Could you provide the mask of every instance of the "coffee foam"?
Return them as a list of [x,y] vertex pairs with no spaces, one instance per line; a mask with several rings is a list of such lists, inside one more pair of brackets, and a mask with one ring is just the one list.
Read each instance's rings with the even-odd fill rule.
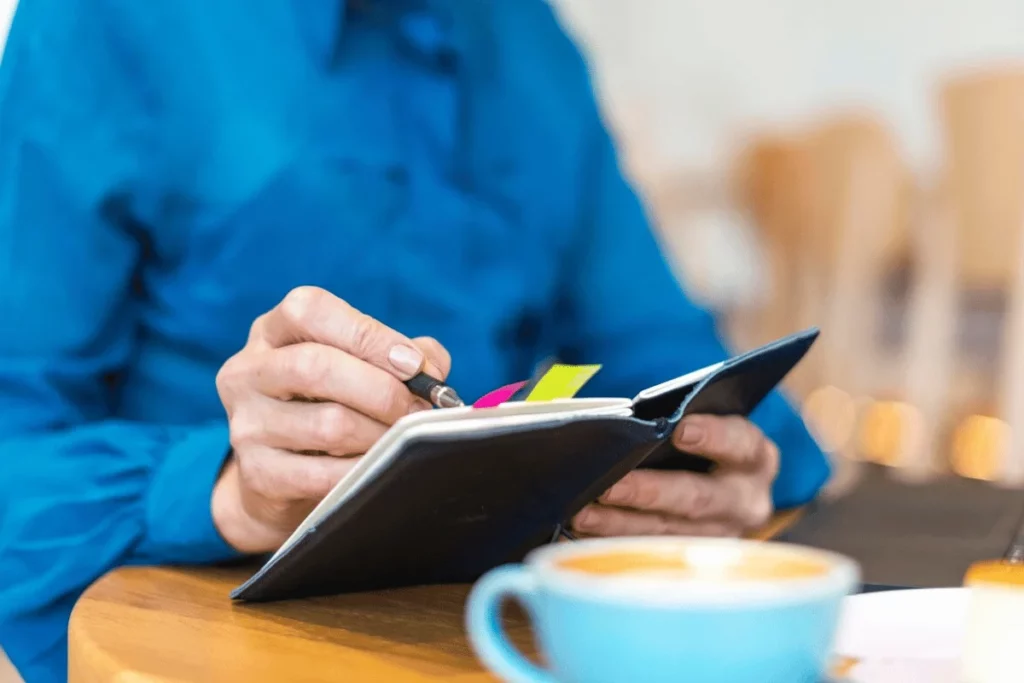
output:
[[853,591],[859,580],[859,570],[854,562],[838,554],[788,544],[731,539],[665,537],[653,539],[648,537],[589,540],[549,546],[533,553],[528,561],[535,569],[537,581],[553,590],[573,594],[584,599],[622,601],[638,605],[671,607],[686,604],[717,606],[806,601],[818,596]]
[[831,565],[820,559],[808,557],[798,553],[773,551],[769,549],[756,549],[731,557],[722,554],[701,561],[698,553],[683,551],[661,551],[625,548],[600,552],[586,552],[568,556],[556,562],[557,569],[609,577],[632,575],[682,579],[705,579],[747,581],[770,580],[796,580],[823,576],[829,572]]

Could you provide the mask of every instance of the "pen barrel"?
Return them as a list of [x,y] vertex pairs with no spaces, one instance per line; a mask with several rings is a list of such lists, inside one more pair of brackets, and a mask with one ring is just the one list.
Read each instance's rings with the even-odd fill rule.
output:
[[421,372],[404,383],[414,395],[429,402],[436,407],[444,408],[464,406],[462,401],[454,390],[439,380]]

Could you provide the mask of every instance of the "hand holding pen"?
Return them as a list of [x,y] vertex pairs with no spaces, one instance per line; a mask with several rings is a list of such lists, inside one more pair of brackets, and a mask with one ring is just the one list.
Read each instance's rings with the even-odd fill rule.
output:
[[451,366],[448,353],[437,341],[427,338],[411,339],[352,307],[346,302],[320,288],[304,287],[291,291],[280,304],[254,322],[246,346],[226,363],[217,376],[217,387],[228,417],[232,453],[214,490],[212,506],[216,526],[227,542],[242,552],[263,552],[275,549],[319,500],[355,465],[356,457],[366,452],[398,419],[412,412],[462,403],[443,383]]

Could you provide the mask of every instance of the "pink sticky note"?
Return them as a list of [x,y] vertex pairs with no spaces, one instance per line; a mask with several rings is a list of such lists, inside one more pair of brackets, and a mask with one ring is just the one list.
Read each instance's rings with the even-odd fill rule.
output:
[[507,401],[528,382],[525,381],[507,385],[486,394],[473,404],[473,408],[484,408],[495,407]]

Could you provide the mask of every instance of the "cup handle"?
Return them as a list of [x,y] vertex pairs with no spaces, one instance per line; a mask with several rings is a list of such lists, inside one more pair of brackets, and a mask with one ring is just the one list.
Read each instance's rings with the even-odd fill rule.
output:
[[501,624],[501,607],[507,598],[516,599],[528,607],[531,599],[536,595],[536,586],[531,575],[521,565],[511,565],[493,570],[480,579],[471,591],[467,604],[466,623],[471,644],[482,662],[502,679],[515,683],[556,683],[556,679],[548,672],[532,663],[519,652],[508,639]]

